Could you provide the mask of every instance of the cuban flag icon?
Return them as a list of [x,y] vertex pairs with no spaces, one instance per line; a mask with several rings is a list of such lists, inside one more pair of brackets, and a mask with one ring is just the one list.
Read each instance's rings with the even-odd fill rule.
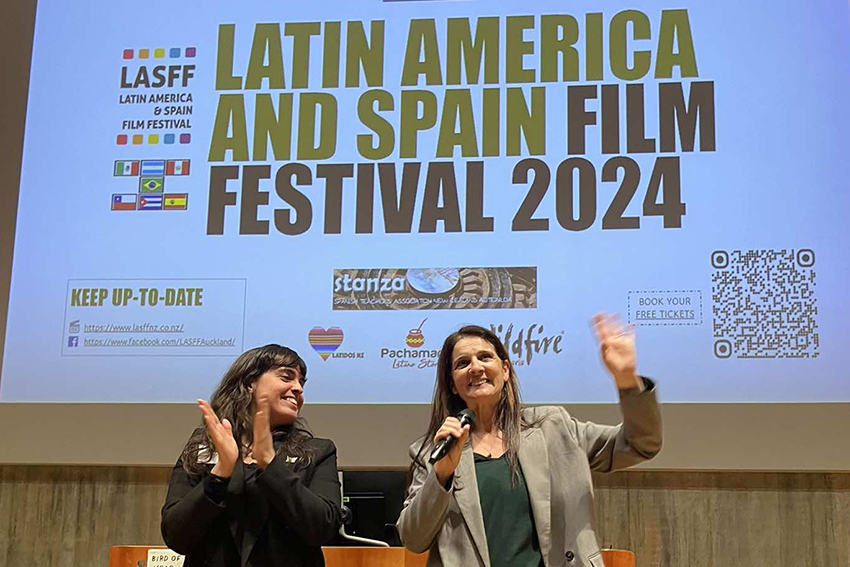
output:
[[163,199],[162,195],[140,195],[139,200],[139,210],[163,210]]

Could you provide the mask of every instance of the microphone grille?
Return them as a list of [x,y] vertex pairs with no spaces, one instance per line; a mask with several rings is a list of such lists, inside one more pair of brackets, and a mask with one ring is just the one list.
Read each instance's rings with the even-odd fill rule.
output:
[[458,414],[458,418],[461,423],[461,426],[468,424],[473,425],[475,421],[476,417],[475,412],[469,408],[463,410]]

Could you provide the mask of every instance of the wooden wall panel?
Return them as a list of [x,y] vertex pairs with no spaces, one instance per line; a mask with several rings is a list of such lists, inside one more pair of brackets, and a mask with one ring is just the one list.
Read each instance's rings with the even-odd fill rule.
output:
[[159,534],[159,511],[163,501],[170,471],[165,469],[125,468],[117,467],[1,466],[0,471],[0,565],[27,565],[71,567],[107,565],[108,550],[111,545],[126,543],[163,543]]
[[626,476],[621,474],[601,476],[605,484],[604,489],[597,481],[595,492],[597,533],[601,547],[616,549],[630,549],[631,533],[629,490]]
[[[850,473],[810,473],[648,472],[636,471],[596,477],[598,532],[602,543],[634,550],[638,556],[637,567],[664,566],[713,567],[717,565],[746,565],[750,567],[801,566],[812,567],[850,565]],[[627,511],[629,526],[626,539],[618,509],[610,507],[610,493],[624,490],[628,493]]]
[[[749,567],[826,567],[850,565],[850,473],[757,473],[637,471],[595,476],[598,535],[602,545],[635,550],[638,567],[713,567],[717,565],[745,565]],[[171,469],[159,468],[42,466],[4,465],[0,467],[0,565],[75,566],[107,566],[110,546],[122,544],[162,545],[158,517]]]

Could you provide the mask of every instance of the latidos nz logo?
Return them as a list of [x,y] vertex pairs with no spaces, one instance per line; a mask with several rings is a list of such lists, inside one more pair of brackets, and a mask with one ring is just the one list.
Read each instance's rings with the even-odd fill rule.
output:
[[345,335],[340,327],[330,327],[327,329],[319,326],[315,326],[308,332],[308,339],[309,343],[322,359],[326,361],[339,347],[342,343]]
[[308,340],[310,345],[325,362],[330,358],[337,359],[361,359],[365,358],[365,352],[353,352],[349,351],[343,352],[338,350],[342,343],[344,338],[344,334],[341,328],[333,326],[326,329],[320,326],[315,326],[308,332]]

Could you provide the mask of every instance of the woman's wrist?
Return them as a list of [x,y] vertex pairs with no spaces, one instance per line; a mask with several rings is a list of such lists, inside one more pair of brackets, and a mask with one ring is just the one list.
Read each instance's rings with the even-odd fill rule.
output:
[[274,451],[270,451],[272,452],[259,454],[255,453],[254,456],[258,467],[262,470],[268,467],[271,462],[273,461],[276,455]]
[[455,470],[444,470],[440,465],[443,460],[436,462],[434,468],[435,475],[440,485],[447,489],[448,489],[448,485],[452,478]]
[[209,474],[224,479],[229,479],[232,475],[233,470],[236,464],[234,463],[229,464],[219,460],[213,467]]
[[615,377],[615,380],[618,390],[630,390],[635,389],[639,392],[645,391],[645,385],[641,377],[635,373],[629,373],[624,375]]

